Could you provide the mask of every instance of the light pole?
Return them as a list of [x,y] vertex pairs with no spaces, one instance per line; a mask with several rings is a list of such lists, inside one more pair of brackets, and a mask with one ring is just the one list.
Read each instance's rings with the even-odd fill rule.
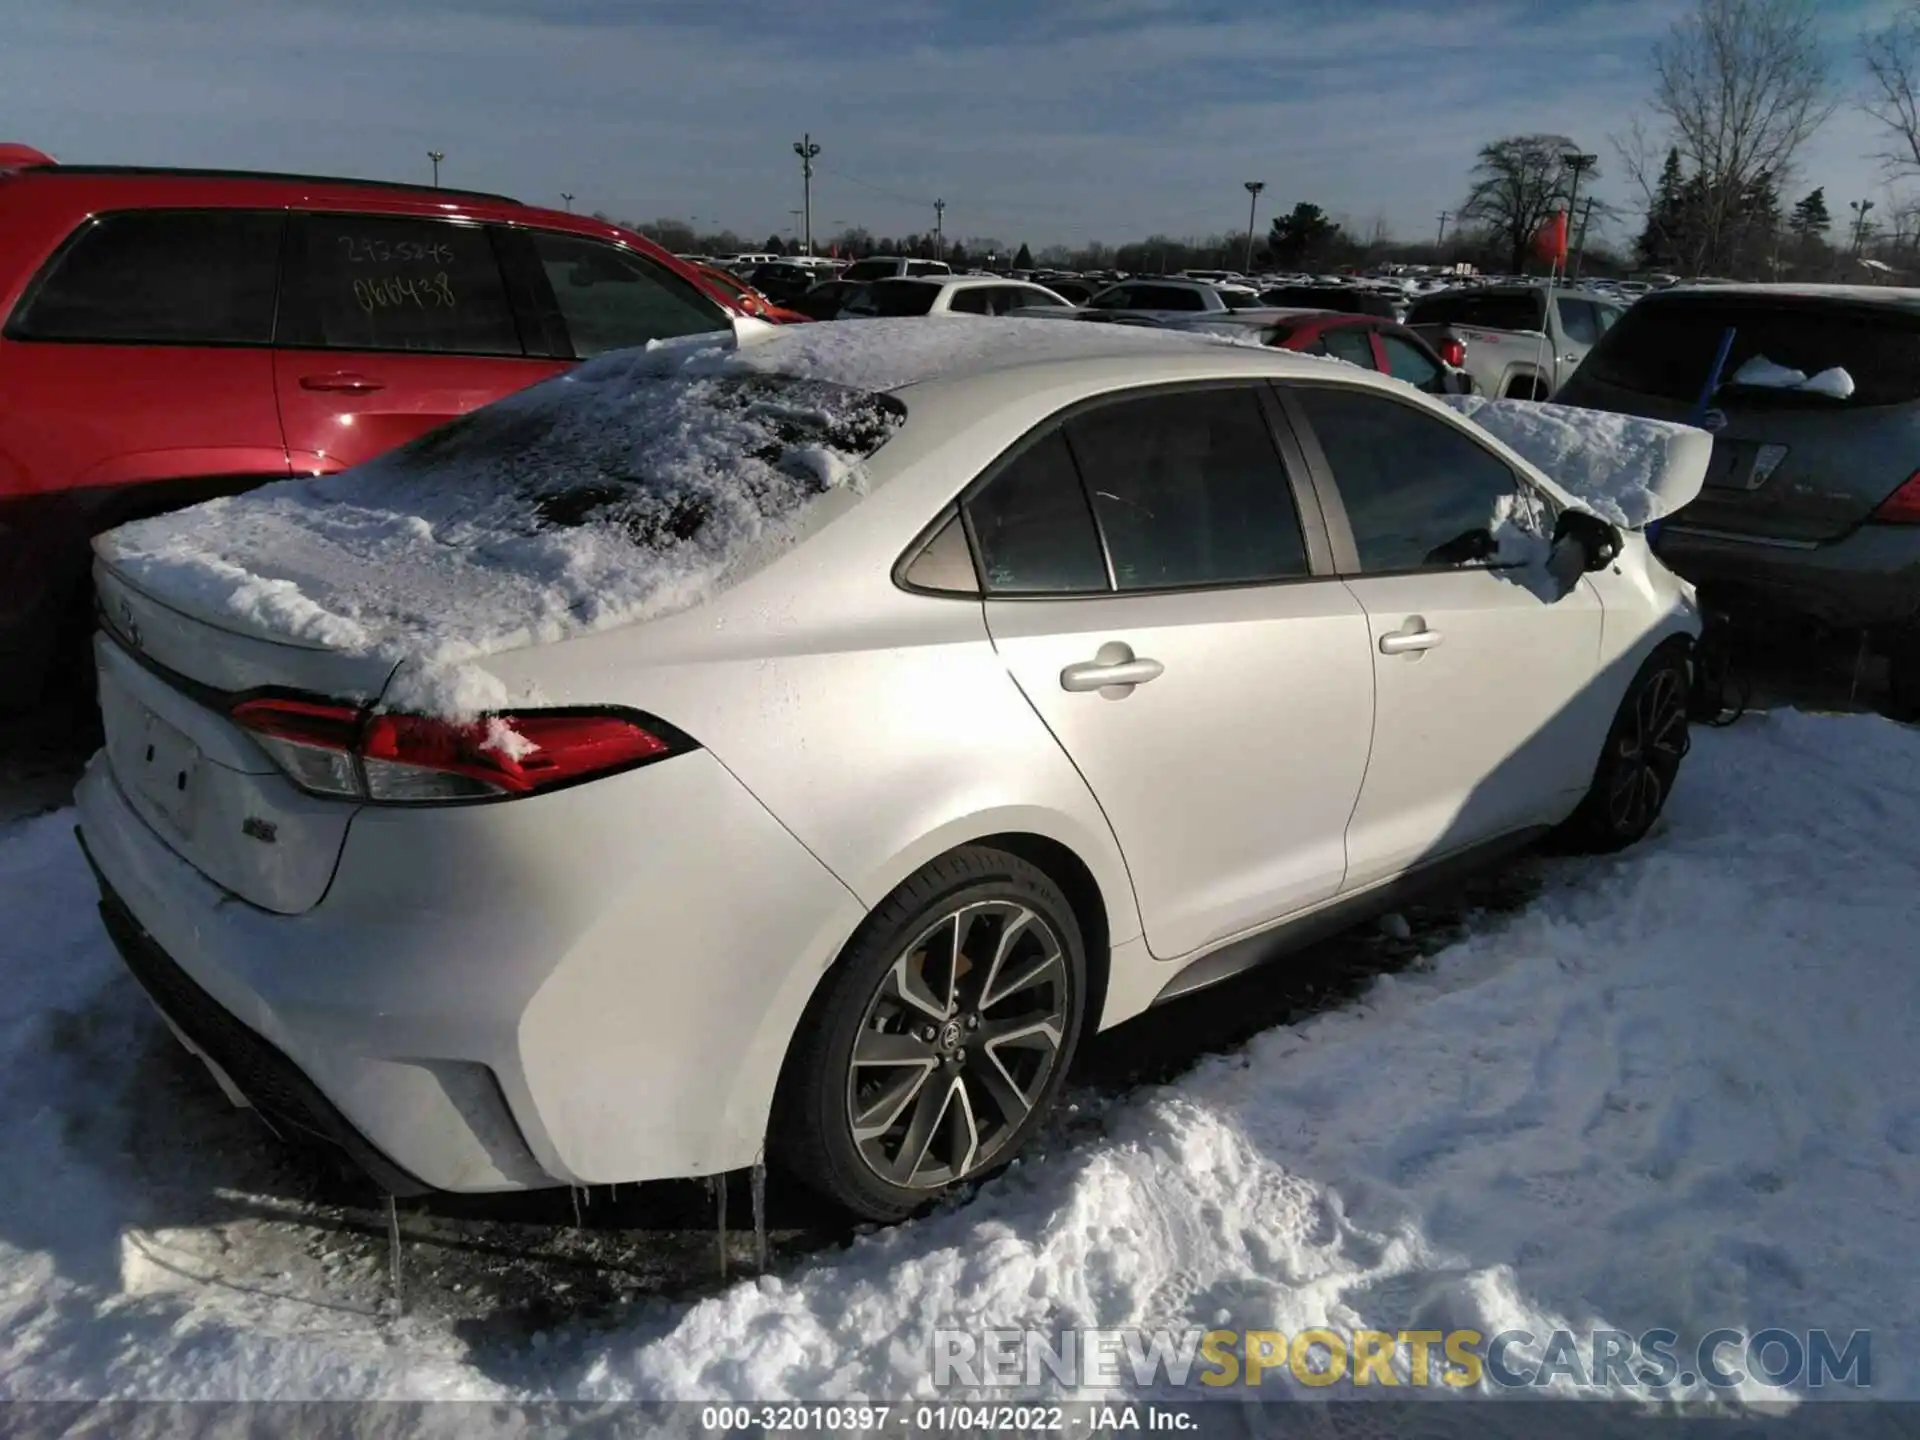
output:
[[1255,181],[1247,181],[1242,183],[1249,194],[1249,216],[1244,266],[1245,273],[1251,273],[1253,266],[1254,229],[1258,195],[1265,189],[1265,182]]
[[432,166],[432,186],[437,189],[439,185],[439,167],[441,162],[445,157],[444,152],[439,150],[429,150],[427,154]]
[[936,251],[935,260],[944,260],[943,219],[945,205],[944,198],[935,198],[934,207],[936,214],[936,222],[935,239]]
[[1436,249],[1443,248],[1447,223],[1453,217],[1451,212],[1444,210],[1438,216],[1439,228],[1436,243]]
[[561,196],[565,208],[568,213],[571,213],[571,205],[575,197],[573,193],[567,192],[561,192]]
[[1590,195],[1585,202],[1578,228],[1574,251],[1572,277],[1577,280],[1580,275],[1585,243],[1592,211],[1595,205],[1595,198]]
[[[1573,152],[1563,155],[1562,160],[1571,176],[1566,219],[1571,223],[1577,203],[1581,175],[1597,165],[1598,158],[1597,154]],[[1578,252],[1576,251],[1576,270],[1578,263]]]
[[803,179],[803,203],[804,229],[803,252],[810,257],[813,252],[811,233],[811,181],[814,160],[821,152],[821,147],[811,139],[809,134],[803,136],[802,141],[794,143],[793,150],[802,159]]
[[1855,213],[1854,236],[1852,250],[1857,259],[1863,250],[1867,214],[1874,208],[1875,203],[1871,200],[1850,201],[1850,207]]
[[789,210],[789,214],[796,223],[788,228],[794,232],[797,240],[798,234],[799,223],[804,218],[803,211],[799,210]]

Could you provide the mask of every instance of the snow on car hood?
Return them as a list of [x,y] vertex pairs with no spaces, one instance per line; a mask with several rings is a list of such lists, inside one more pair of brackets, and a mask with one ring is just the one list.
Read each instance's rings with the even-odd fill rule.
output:
[[371,462],[333,475],[295,479],[121,527],[96,540],[97,554],[120,575],[154,598],[231,628],[297,645],[363,654],[403,665],[385,703],[462,718],[509,701],[501,683],[470,663],[479,656],[687,609],[793,539],[814,501],[864,487],[862,464],[904,419],[903,406],[872,391],[736,365],[733,351],[705,343],[615,353],[465,416]]
[[1635,530],[1682,508],[1699,494],[1711,456],[1713,438],[1705,431],[1686,424],[1532,401],[1465,396],[1439,397],[1542,471],[1573,499],[1615,525]]

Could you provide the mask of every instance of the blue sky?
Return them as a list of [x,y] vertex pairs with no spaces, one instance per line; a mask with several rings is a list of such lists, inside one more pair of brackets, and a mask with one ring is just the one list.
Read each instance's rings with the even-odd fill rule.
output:
[[[1265,180],[1261,214],[1308,199],[1366,229],[1379,221],[1400,238],[1432,235],[1439,211],[1458,207],[1477,145],[1503,133],[1564,132],[1602,157],[1601,195],[1624,202],[1631,192],[1609,139],[1645,108],[1648,49],[1686,7],[1680,0],[1397,0],[1227,4],[1220,0],[625,0],[168,0],[0,0],[0,138],[29,142],[71,161],[218,165],[426,179],[428,149],[446,151],[442,179],[554,205],[570,190],[577,206],[637,219],[674,215],[758,238],[791,225],[802,198],[793,141],[808,130],[823,147],[813,195],[816,236],[852,222],[882,234],[931,229],[934,197],[946,199],[946,234],[1044,243],[1227,231],[1246,224],[1245,179]],[[1885,197],[1870,126],[1845,105],[1803,155],[1794,195],[1822,183],[1836,215],[1851,197]],[[1854,84],[1853,36],[1897,7],[1892,0],[1822,0],[1840,79]]]

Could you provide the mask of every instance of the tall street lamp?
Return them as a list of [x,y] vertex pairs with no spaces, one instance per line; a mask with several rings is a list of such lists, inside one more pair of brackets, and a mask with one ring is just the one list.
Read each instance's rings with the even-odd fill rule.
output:
[[[1597,154],[1574,152],[1563,155],[1562,160],[1571,176],[1566,220],[1571,224],[1577,207],[1580,179],[1583,173],[1594,168],[1599,160]],[[1584,245],[1584,226],[1581,232],[1581,245]],[[1577,273],[1578,265],[1577,258],[1575,268]]]
[[441,161],[446,157],[442,150],[429,150],[427,154],[432,166],[432,184],[436,189],[439,185],[439,168]]
[[1242,182],[1249,195],[1249,215],[1244,266],[1245,272],[1251,274],[1253,265],[1254,229],[1258,195],[1265,189],[1265,182],[1255,181]]
[[811,179],[813,172],[813,162],[821,152],[821,147],[810,139],[810,135],[803,135],[802,141],[793,143],[793,150],[802,159],[803,179],[803,204],[804,226],[803,252],[810,257],[813,252],[811,232]]

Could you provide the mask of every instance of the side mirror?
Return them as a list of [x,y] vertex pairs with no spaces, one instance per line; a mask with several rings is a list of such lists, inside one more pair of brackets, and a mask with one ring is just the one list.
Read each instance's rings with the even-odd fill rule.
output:
[[1597,572],[1612,564],[1622,552],[1624,538],[1614,525],[1586,511],[1567,509],[1560,512],[1553,532],[1553,546],[1557,557],[1563,546],[1576,545],[1582,554],[1581,571]]

